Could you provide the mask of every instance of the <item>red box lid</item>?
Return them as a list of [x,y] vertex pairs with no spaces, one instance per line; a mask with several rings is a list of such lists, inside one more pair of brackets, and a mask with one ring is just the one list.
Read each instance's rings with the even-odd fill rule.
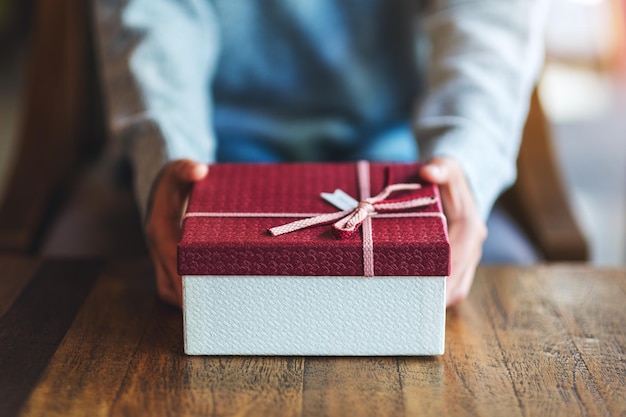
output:
[[[303,164],[217,164],[210,167],[209,175],[195,185],[190,196],[187,213],[212,213],[210,217],[186,217],[183,222],[182,237],[178,246],[178,271],[180,275],[239,275],[322,276],[360,276],[364,275],[362,232],[352,238],[339,240],[333,236],[330,225],[317,226],[274,237],[267,230],[303,217],[264,217],[263,213],[332,213],[338,210],[320,197],[321,192],[332,192],[339,188],[359,200],[359,181],[356,163],[307,163]],[[372,222],[374,272],[375,276],[448,276],[450,267],[450,250],[444,217],[374,218]],[[421,182],[417,174],[419,166],[415,164],[395,164],[369,163],[371,195],[376,195],[389,183]],[[402,191],[391,197],[439,196],[438,187],[422,183],[422,188],[415,191]],[[406,212],[442,213],[439,200],[434,204]],[[220,213],[258,213],[259,217],[219,217]]]

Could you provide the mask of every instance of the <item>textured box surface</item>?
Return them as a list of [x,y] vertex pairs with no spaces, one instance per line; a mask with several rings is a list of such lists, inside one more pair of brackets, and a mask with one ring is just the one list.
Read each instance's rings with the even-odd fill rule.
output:
[[184,308],[185,352],[192,355],[394,355],[435,355],[443,353],[445,325],[445,277],[377,277],[373,278],[351,277],[241,277],[188,276],[184,278]]
[[449,273],[450,253],[445,221],[442,215],[436,187],[425,183],[420,189],[396,192],[387,202],[402,202],[426,197],[436,203],[388,215],[376,207],[377,213],[367,218],[369,232],[360,231],[349,239],[336,239],[328,225],[313,227],[278,236],[270,236],[267,229],[310,216],[338,212],[335,208],[320,198],[320,193],[341,189],[359,201],[377,194],[390,184],[419,182],[416,164],[346,164],[219,164],[211,167],[208,177],[194,186],[183,223],[183,234],[178,246],[178,271],[184,278],[184,315],[185,349],[188,354],[331,355],[427,355],[443,353],[445,312],[445,278]]

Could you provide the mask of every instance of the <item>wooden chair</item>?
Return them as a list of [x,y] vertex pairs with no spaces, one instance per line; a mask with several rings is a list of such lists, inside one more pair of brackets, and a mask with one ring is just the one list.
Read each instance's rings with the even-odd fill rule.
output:
[[524,130],[518,161],[518,176],[515,185],[502,195],[500,200],[507,211],[511,213],[529,237],[540,250],[546,261],[585,261],[589,259],[589,252],[587,242],[576,221],[568,202],[554,154],[550,128],[541,104],[537,90],[532,95],[529,113]]
[[52,207],[57,206],[88,149],[97,148],[102,138],[100,100],[96,100],[94,62],[89,55],[91,48],[90,29],[86,18],[86,2],[63,0],[39,0],[35,5],[24,95],[24,104],[22,109],[16,162],[0,210],[0,249],[24,252],[36,250],[37,243],[52,212]]
[[[93,187],[80,181],[87,171],[84,161],[94,161],[93,155],[101,148],[105,131],[115,128],[114,117],[130,113],[138,105],[123,69],[110,67],[108,57],[110,49],[100,48],[99,60],[94,50],[93,33],[102,43],[111,44],[115,25],[115,2],[97,2],[94,10],[84,0],[38,0],[37,9],[20,139],[21,149],[9,188],[0,208],[0,250],[33,253],[41,252],[42,248],[56,245],[48,242],[58,242],[82,249],[95,239],[101,241],[92,245],[103,256],[145,253],[137,211],[133,206],[129,187],[121,189],[110,180],[116,192],[88,193]],[[552,151],[549,127],[535,92],[525,130],[518,163],[519,173],[517,183],[503,195],[502,202],[543,254],[546,260],[585,261],[588,256],[587,244],[569,207]],[[88,198],[102,198],[103,194],[106,198],[103,209],[78,226],[72,224],[81,211],[65,216],[59,228],[60,207],[67,209],[67,202]],[[108,105],[108,112],[103,112],[97,74],[105,81],[102,86]],[[133,40],[123,40],[128,45],[120,45],[116,39],[115,47],[130,49]],[[100,187],[106,188],[106,181],[100,181]],[[87,237],[84,231],[86,226],[90,230]],[[92,17],[95,10],[95,25]]]
[[[35,0],[28,64],[16,159],[6,191],[0,205],[0,251],[22,253],[46,253],[56,242],[64,246],[60,253],[52,249],[53,254],[71,255],[73,251],[92,256],[145,253],[139,220],[129,188],[121,186],[112,173],[115,169],[100,162],[106,135],[105,116],[98,78],[97,59],[94,46],[91,2],[82,0]],[[77,212],[77,206],[88,209]]]

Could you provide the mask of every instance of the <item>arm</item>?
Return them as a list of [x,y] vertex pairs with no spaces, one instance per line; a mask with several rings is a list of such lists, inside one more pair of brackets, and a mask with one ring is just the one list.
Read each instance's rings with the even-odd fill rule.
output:
[[131,0],[124,10],[122,18],[124,27],[139,35],[140,39],[130,56],[128,64],[131,76],[138,90],[143,108],[139,109],[140,113],[126,118],[135,130],[125,144],[134,165],[136,194],[144,218],[148,218],[150,194],[158,174],[167,162],[186,158],[207,162],[214,161],[215,139],[210,123],[212,109],[209,92],[210,81],[215,69],[219,45],[217,22],[208,1],[202,0]]
[[546,7],[549,2],[545,0],[477,0],[471,1],[449,0],[433,0],[425,16],[424,27],[431,46],[428,74],[428,90],[424,102],[413,120],[422,158],[449,157],[459,162],[466,176],[482,218],[486,219],[498,195],[515,181],[515,163],[532,90],[543,59],[542,41]]
[[424,24],[431,46],[426,97],[414,120],[415,131],[419,142],[421,158],[431,161],[423,169],[422,174],[426,179],[440,185],[444,210],[447,214],[452,255],[451,275],[447,283],[447,305],[452,306],[463,300],[469,292],[482,252],[482,246],[487,234],[485,221],[497,197],[516,178],[515,163],[530,96],[542,59],[542,40],[544,19],[547,0],[511,0],[507,1],[487,0],[432,0],[426,14]]
[[127,132],[121,136],[134,165],[135,185],[138,202],[146,224],[146,236],[156,274],[158,294],[165,301],[180,306],[182,297],[182,285],[176,269],[176,247],[180,233],[180,220],[187,196],[193,182],[202,179],[207,173],[207,165],[191,161],[213,162],[215,150],[215,136],[211,128],[210,81],[215,70],[219,44],[217,22],[208,0],[131,0],[122,15],[124,27],[141,37],[130,56],[128,66],[140,97],[141,106],[139,113],[124,117],[118,127]]

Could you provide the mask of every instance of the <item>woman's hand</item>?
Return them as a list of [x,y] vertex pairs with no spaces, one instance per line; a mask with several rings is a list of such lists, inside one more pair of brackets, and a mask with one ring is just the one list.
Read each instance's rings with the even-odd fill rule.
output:
[[164,301],[175,306],[182,307],[182,280],[177,271],[177,246],[181,232],[181,220],[188,196],[194,182],[201,180],[208,174],[208,165],[190,160],[175,160],[164,167],[154,186],[151,210],[146,225],[146,232],[149,249],[156,271],[158,296]]
[[447,218],[449,238],[451,247],[451,274],[447,281],[446,296],[446,303],[448,307],[457,305],[466,298],[470,290],[476,269],[481,258],[483,243],[487,236],[487,228],[479,213],[470,189],[460,165],[455,160],[448,158],[435,158],[423,166],[420,173],[425,180],[439,185],[444,212]]

